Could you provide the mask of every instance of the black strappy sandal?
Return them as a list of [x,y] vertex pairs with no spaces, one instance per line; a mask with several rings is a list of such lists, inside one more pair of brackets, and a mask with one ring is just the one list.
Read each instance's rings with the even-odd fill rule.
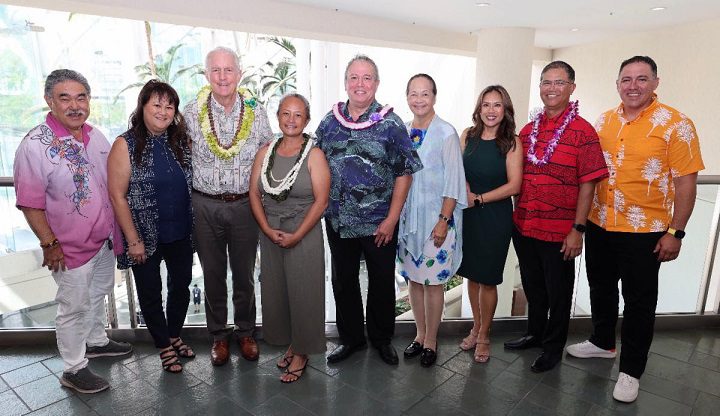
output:
[[178,353],[173,349],[165,349],[160,352],[160,357],[162,362],[162,366],[165,371],[176,374],[182,372],[183,367],[178,357]]
[[281,369],[285,369],[289,367],[291,363],[294,356],[295,355],[291,355],[289,356],[284,356],[281,360],[276,363],[277,367]]
[[175,341],[171,342],[171,345],[176,352],[179,357],[191,359],[196,357],[196,355],[188,345],[183,342],[181,338],[177,338]]
[[281,378],[280,381],[286,384],[289,384],[300,380],[307,366],[309,359],[310,358],[306,358],[305,365],[304,363],[303,367],[295,370],[289,371],[289,365],[285,370],[285,374],[291,375],[297,377],[293,380],[285,380]]

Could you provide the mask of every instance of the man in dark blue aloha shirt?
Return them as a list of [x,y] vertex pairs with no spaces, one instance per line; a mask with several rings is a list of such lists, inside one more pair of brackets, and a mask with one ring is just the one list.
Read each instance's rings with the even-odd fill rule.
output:
[[328,241],[331,250],[333,266],[333,289],[336,305],[337,323],[341,344],[326,357],[329,363],[342,361],[358,350],[366,347],[363,322],[363,308],[359,280],[359,261],[363,254],[368,268],[367,331],[371,344],[378,349],[381,358],[388,364],[398,364],[397,354],[390,342],[394,332],[395,274],[395,260],[397,245],[397,223],[412,181],[412,174],[423,167],[414,150],[402,120],[388,107],[382,107],[375,99],[379,78],[376,64],[367,56],[358,55],[349,62],[345,72],[345,88],[348,94],[348,102],[336,104],[321,122],[316,132],[319,147],[325,152],[331,171],[330,201],[326,214]]

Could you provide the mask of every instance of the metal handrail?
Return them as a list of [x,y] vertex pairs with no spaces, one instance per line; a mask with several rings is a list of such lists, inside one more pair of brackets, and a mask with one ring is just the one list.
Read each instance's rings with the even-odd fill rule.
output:
[[[706,309],[710,286],[710,281],[715,265],[715,259],[720,241],[720,193],[718,193],[713,214],[712,223],[710,227],[710,235],[705,265],[700,283],[696,308],[696,314],[700,315],[704,315]],[[132,277],[129,273],[126,276],[131,327],[136,328],[138,324],[135,314],[135,308],[134,291]],[[720,175],[698,175],[697,185],[720,185]],[[118,320],[117,314],[117,310],[113,304],[108,310],[108,317],[111,327],[116,328]],[[14,182],[13,177],[7,176],[0,176],[0,188],[14,186]],[[718,304],[713,307],[714,312],[720,310],[720,300],[718,300]],[[111,296],[109,300],[112,301],[115,296]]]

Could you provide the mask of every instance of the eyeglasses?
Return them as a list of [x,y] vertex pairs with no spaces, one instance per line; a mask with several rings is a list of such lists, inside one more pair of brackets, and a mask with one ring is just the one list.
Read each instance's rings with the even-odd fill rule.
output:
[[567,85],[573,84],[574,83],[570,81],[560,80],[556,80],[552,81],[548,80],[545,80],[540,83],[540,87],[544,88],[548,88],[553,85],[560,88],[564,87]]
[[353,84],[357,84],[361,81],[361,79],[364,84],[368,84],[373,82],[377,79],[373,76],[369,75],[365,75],[361,77],[356,75],[350,75],[347,79],[349,83]]

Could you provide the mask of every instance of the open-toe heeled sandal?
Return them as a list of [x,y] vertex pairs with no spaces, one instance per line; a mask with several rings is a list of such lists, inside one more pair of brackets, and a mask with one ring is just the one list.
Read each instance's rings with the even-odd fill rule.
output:
[[168,372],[173,373],[179,373],[183,370],[182,364],[179,359],[176,350],[171,348],[160,351],[160,356],[162,364],[163,369]]
[[[478,363],[487,363],[490,358],[490,347],[489,349],[490,341],[488,340],[477,340],[477,343],[475,349],[474,357],[474,361]],[[485,345],[487,348],[487,352],[479,352],[478,349]]]
[[307,357],[305,361],[305,362],[302,368],[301,368],[294,370],[289,370],[289,364],[288,366],[285,370],[285,374],[294,376],[295,378],[291,380],[286,380],[282,378],[281,377],[280,381],[287,384],[292,383],[297,381],[301,378],[304,373],[305,368],[306,369],[309,360]]
[[188,345],[183,342],[181,338],[177,338],[176,340],[171,342],[171,345],[180,357],[185,358],[193,358],[196,356],[192,349]]
[[477,339],[479,332],[479,331],[476,332],[471,330],[468,336],[463,339],[459,345],[460,349],[467,351],[474,348],[475,347],[477,343]]

